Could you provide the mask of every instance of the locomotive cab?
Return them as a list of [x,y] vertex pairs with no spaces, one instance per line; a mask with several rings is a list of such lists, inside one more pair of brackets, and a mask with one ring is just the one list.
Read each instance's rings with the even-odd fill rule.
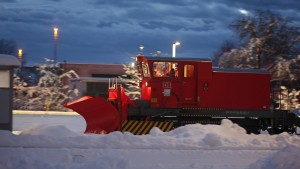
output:
[[[137,60],[140,66],[140,71],[142,75],[142,78],[140,86],[141,88],[141,99],[146,100],[150,102],[150,107],[157,108],[171,108],[194,107],[199,107],[201,103],[200,98],[204,95],[203,91],[208,89],[208,84],[211,79],[212,70],[211,67],[211,62],[209,59],[195,58],[185,58],[184,60],[181,58],[152,57],[139,56],[138,55]],[[197,84],[202,81],[203,82],[204,90],[198,90]]]

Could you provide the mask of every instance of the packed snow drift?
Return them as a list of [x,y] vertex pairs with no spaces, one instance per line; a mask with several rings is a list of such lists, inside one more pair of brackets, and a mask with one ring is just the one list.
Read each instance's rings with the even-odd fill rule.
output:
[[279,135],[273,135],[261,134],[259,135],[249,134],[242,128],[228,120],[223,120],[221,125],[206,125],[196,124],[183,126],[175,129],[169,132],[163,132],[156,128],[152,129],[149,135],[136,136],[129,133],[113,132],[107,135],[103,135],[76,133],[63,126],[58,125],[54,126],[38,125],[25,130],[17,135],[7,131],[0,131],[0,168],[7,169],[29,169],[33,168],[50,169],[69,169],[73,168],[98,169],[139,169],[143,168],[148,169],[188,169],[192,168],[203,169],[264,169],[268,168],[277,169],[295,169],[300,167],[300,137],[283,133]]

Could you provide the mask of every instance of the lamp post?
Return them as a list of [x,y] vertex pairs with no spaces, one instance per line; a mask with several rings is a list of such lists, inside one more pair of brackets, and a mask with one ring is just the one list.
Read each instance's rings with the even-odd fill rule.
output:
[[22,62],[22,57],[23,53],[22,49],[19,49],[18,52],[18,59],[20,62],[21,64]]
[[55,65],[57,61],[57,46],[58,32],[58,28],[56,27],[53,28],[54,34],[54,54],[53,58]]
[[144,47],[145,46],[141,45],[139,47],[140,52],[139,50],[139,54],[141,54],[142,56]]
[[179,43],[178,41],[174,43],[172,47],[172,57],[176,57],[176,46],[179,46],[180,45],[180,41]]

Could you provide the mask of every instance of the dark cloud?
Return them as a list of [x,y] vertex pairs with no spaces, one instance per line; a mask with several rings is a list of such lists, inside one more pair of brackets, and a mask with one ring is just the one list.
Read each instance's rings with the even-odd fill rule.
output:
[[64,0],[62,0],[47,0],[47,1],[60,2]]
[[51,57],[53,54],[53,37],[52,30],[54,25],[59,26],[58,53],[58,60],[63,60],[85,62],[98,62],[125,63],[133,55],[138,51],[138,46],[142,44],[145,46],[145,54],[150,55],[159,50],[164,54],[171,56],[171,44],[177,40],[181,41],[181,44],[177,51],[179,56],[188,57],[211,57],[213,52],[217,50],[220,44],[225,40],[234,38],[233,33],[227,26],[237,17],[244,16],[238,11],[243,9],[253,13],[258,9],[268,9],[287,17],[292,18],[295,22],[300,24],[300,14],[298,14],[300,6],[298,0],[281,1],[267,0],[262,1],[260,0],[242,1],[238,0],[213,0],[209,1],[199,0],[146,0],[88,0],[84,1],[62,0],[48,0],[44,1],[28,0],[0,0],[0,38],[8,38],[16,41],[23,50],[27,52],[27,58],[33,62],[42,61],[42,57]]
[[91,0],[91,3],[97,5],[106,5],[118,7],[131,7],[146,8],[152,5],[159,5],[176,6],[185,6],[192,5],[196,4],[197,1],[191,0],[186,1],[178,0],[171,0],[173,1],[167,0],[151,0],[151,2],[147,0],[129,0],[131,1],[125,0]]
[[53,15],[50,14],[43,11],[36,11],[24,9],[2,9],[0,12],[0,18],[2,22],[11,22],[29,24],[35,23],[36,24],[49,24],[53,18]]
[[13,3],[17,2],[17,0],[0,0],[0,3]]
[[107,28],[114,26],[112,25],[116,25],[120,24],[116,22],[102,21],[101,22],[100,21],[98,25],[97,23],[97,27],[102,28],[104,28],[109,27]]
[[188,31],[192,30],[193,31],[204,31],[213,30],[214,28],[212,25],[208,24],[203,26],[197,25],[185,25],[182,23],[170,23],[162,21],[150,21],[148,22],[144,22],[140,23],[141,26],[146,29],[159,29],[163,31],[163,30],[168,31],[180,31],[178,30]]
[[[266,0],[263,1],[259,0],[243,1],[235,0],[212,0],[211,3],[221,4],[225,4],[229,6],[236,7],[245,7],[254,9],[261,8],[273,10],[283,9],[299,9],[299,1],[297,0],[289,0],[284,2],[280,1]],[[273,6],[273,9],[272,8]]]
[[127,7],[136,7],[140,6],[141,7],[143,3],[142,1],[136,0],[129,0],[131,1],[125,0],[91,0],[91,3],[97,7],[109,6],[118,7],[126,8]]
[[180,25],[171,24],[166,22],[160,21],[150,21],[148,22],[144,22],[140,23],[141,26],[146,29],[161,29],[166,28],[166,30],[179,31],[177,30],[184,29],[184,27]]

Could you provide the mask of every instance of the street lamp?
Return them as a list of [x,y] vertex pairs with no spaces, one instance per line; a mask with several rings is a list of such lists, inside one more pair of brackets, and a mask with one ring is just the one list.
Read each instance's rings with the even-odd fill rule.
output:
[[56,27],[53,28],[54,34],[54,55],[53,58],[55,64],[57,60],[57,46],[58,32],[58,28]]
[[140,45],[139,48],[140,49],[139,54],[143,54],[143,52],[144,46],[142,45]]
[[22,62],[23,58],[23,50],[22,49],[18,49],[18,59],[20,63],[21,69],[23,65],[23,60]]
[[21,63],[22,61],[22,57],[23,53],[22,49],[19,49],[18,52],[18,58]]
[[174,43],[172,47],[172,57],[176,57],[176,46],[179,46],[180,45],[180,41],[179,43],[178,41]]

